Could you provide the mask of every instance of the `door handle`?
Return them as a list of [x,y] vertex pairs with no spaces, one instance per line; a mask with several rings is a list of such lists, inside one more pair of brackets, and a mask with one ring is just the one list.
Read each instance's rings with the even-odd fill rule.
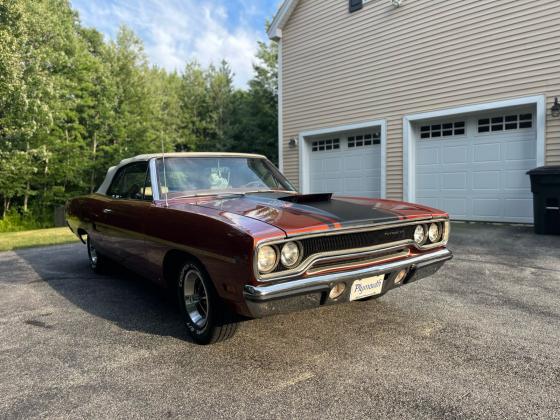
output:
[[108,208],[105,209],[103,209],[103,213],[106,214],[110,214],[114,211]]

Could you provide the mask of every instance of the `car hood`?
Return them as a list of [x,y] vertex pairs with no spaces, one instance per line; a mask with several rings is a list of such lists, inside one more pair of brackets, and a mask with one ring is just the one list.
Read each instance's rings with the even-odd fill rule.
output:
[[196,205],[217,210],[223,212],[232,213],[265,222],[282,230],[289,236],[303,233],[336,229],[357,226],[363,226],[409,219],[427,219],[438,216],[448,216],[443,212],[427,207],[398,201],[377,199],[348,197],[333,197],[329,194],[301,195],[274,192],[270,193],[249,194],[242,196],[234,196],[222,198],[212,198],[197,200]]

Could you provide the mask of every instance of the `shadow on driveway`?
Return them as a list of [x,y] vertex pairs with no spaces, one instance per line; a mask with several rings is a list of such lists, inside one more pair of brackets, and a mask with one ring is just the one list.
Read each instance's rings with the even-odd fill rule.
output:
[[[191,341],[182,322],[178,307],[169,292],[116,264],[111,264],[106,274],[94,274],[88,264],[86,247],[79,245],[15,251],[15,254],[29,265],[39,278],[29,278],[26,282],[43,281],[59,294],[82,310],[100,318],[106,319],[125,330],[178,338],[187,341]],[[26,273],[30,277],[31,271]]]

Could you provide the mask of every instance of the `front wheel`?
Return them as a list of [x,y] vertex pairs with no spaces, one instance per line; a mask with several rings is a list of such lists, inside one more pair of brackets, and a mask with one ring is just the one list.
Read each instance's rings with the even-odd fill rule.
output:
[[87,237],[87,244],[88,256],[91,269],[96,273],[100,274],[104,272],[107,267],[108,262],[105,257],[98,252],[94,244],[89,235]]
[[237,328],[237,324],[234,314],[218,296],[212,283],[203,268],[193,262],[187,262],[180,271],[177,286],[177,294],[179,305],[187,326],[189,333],[196,343],[204,345],[211,344],[226,340],[233,336]]

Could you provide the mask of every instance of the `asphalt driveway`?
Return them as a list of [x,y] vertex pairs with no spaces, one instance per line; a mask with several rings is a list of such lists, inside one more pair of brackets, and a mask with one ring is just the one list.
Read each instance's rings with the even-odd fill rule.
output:
[[378,300],[332,307],[244,323],[233,340],[211,347],[198,347],[187,340],[177,311],[158,289],[124,271],[101,277],[89,272],[84,245],[71,245],[0,253],[0,418],[57,417],[129,418],[133,417],[184,418],[251,417],[288,418],[292,417],[491,418],[560,418],[560,237],[535,237],[529,228],[480,225],[453,225],[451,248],[456,256],[437,275],[392,292]]

